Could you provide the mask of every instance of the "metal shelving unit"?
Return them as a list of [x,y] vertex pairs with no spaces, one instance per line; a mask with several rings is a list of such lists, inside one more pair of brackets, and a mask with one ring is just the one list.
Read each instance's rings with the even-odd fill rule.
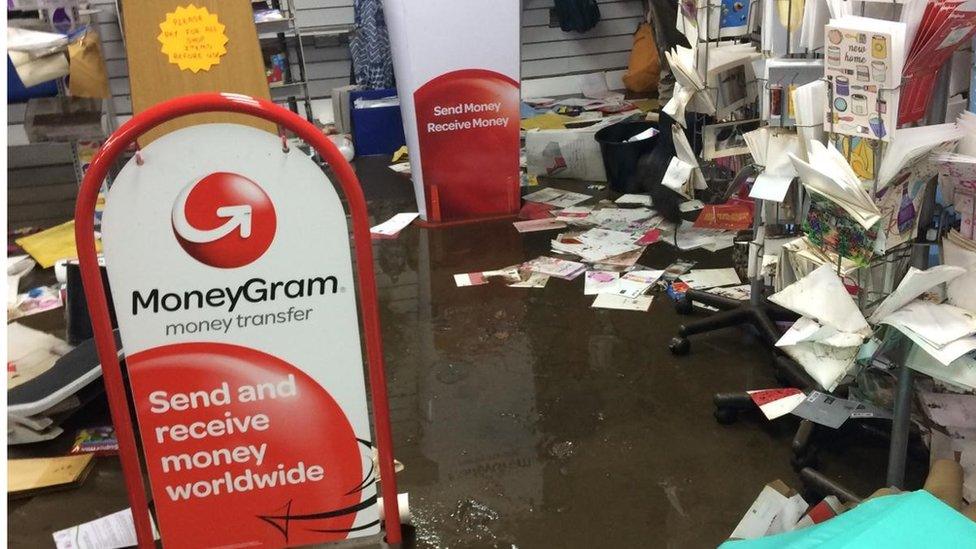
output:
[[[293,0],[268,0],[251,4],[271,5],[271,9],[278,9],[283,17],[275,20],[255,22],[258,38],[262,45],[276,42],[287,58],[283,82],[269,84],[271,98],[275,101],[287,101],[289,108],[295,112],[299,113],[299,102],[304,105],[305,115],[308,120],[313,119],[307,76],[302,30],[297,23],[296,18],[297,11]],[[292,62],[291,50],[295,52],[296,62]]]

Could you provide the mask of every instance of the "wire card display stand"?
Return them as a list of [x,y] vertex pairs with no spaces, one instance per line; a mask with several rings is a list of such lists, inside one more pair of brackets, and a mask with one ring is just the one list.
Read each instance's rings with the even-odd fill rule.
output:
[[[696,324],[679,328],[679,338],[672,339],[671,350],[677,354],[686,354],[691,348],[685,336],[727,326],[729,319],[740,319],[750,316],[749,309],[763,310],[765,285],[760,267],[764,241],[760,240],[764,206],[762,200],[756,200],[753,230],[757,252],[753,257],[750,301],[746,304],[691,289],[676,307],[679,313],[689,313],[695,300],[717,307],[723,311]],[[920,248],[927,248],[929,244],[915,242],[934,200],[934,193],[926,192],[926,201],[918,215],[915,235],[910,242],[886,251],[884,255],[874,258],[869,265],[855,270],[853,283],[860,290],[857,296],[859,307],[865,311],[872,309],[892,291],[910,265],[923,268],[925,253],[918,253]],[[903,487],[910,425],[911,396],[913,385],[912,369],[895,361],[898,381],[891,427],[886,482],[888,486]],[[802,420],[793,442],[793,463],[805,484],[823,493],[831,493],[847,501],[860,501],[857,496],[811,467],[807,467],[815,458],[812,442],[816,426],[808,420]],[[777,378],[785,384],[797,386],[806,391],[815,390],[826,392],[800,365],[785,355],[774,352]],[[724,393],[715,395],[716,417],[722,424],[735,421],[738,410],[756,407],[747,393]],[[882,140],[863,135],[872,153],[872,199],[878,199],[878,172],[887,144]],[[708,3],[697,8],[709,7],[705,17],[704,41],[700,36],[697,43],[705,48],[704,65],[702,78],[706,86],[698,92],[708,93],[708,53],[712,41],[707,39],[710,27],[707,21],[713,8],[722,8],[721,4]],[[786,58],[823,58],[822,51],[803,49],[802,53],[792,51],[792,16],[786,26]],[[836,142],[837,136],[831,131],[836,120],[833,83],[825,76],[828,92],[828,105],[831,124],[819,123],[814,126],[824,126],[829,141]],[[801,185],[795,180],[797,198],[794,223],[799,226],[811,204]],[[949,76],[949,67],[943,67],[940,76],[941,93],[933,94],[932,103],[942,105]],[[888,103],[884,96],[899,90],[904,81],[895,88],[878,88],[875,110]],[[705,115],[696,115],[691,129],[697,144],[701,136]],[[850,164],[854,151],[854,136],[847,136],[844,153]],[[767,335],[761,319],[758,324],[760,334],[772,348],[777,330]],[[877,429],[874,424],[854,421],[874,434],[885,434],[883,429]],[[763,93],[769,93],[770,82],[756,75]],[[843,278],[851,278],[843,274],[841,253],[837,253],[837,273]],[[930,117],[929,123],[944,122],[944,113]],[[778,127],[806,127],[785,124],[786,116],[781,115]],[[755,13],[754,2],[750,6],[750,23]],[[787,0],[787,12],[792,14],[792,0]],[[774,215],[779,218],[778,206]]]

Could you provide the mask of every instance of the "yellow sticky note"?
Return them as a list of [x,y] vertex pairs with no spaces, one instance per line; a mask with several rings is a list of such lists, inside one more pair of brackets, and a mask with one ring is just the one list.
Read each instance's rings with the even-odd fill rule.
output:
[[[75,225],[74,220],[16,240],[15,242],[29,254],[44,268],[48,268],[54,265],[58,260],[63,259],[77,258],[77,251],[75,237]],[[96,241],[96,251],[101,251],[101,241]]]
[[224,25],[219,22],[216,14],[211,14],[206,7],[198,7],[192,5],[177,7],[175,11],[166,14],[166,20],[159,25],[161,32],[156,38],[162,43],[162,52],[167,55],[170,63],[177,64],[181,70],[190,70],[195,73],[201,70],[205,71],[218,64],[221,58],[227,51],[225,46],[228,41]]

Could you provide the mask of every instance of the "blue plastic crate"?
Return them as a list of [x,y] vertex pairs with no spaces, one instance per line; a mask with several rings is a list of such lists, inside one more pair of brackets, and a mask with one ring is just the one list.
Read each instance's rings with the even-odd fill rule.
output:
[[401,115],[401,110],[399,106],[367,108],[355,109],[355,102],[357,98],[370,99],[380,99],[397,95],[397,89],[372,90],[354,91],[350,93],[350,113],[352,128],[352,138],[357,156],[376,155],[389,155],[406,144]]

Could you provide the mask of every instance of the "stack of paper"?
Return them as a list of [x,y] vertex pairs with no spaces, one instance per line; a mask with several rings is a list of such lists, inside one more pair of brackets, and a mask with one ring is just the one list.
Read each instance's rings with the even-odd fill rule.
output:
[[70,351],[72,347],[62,340],[52,335],[23,325],[17,322],[13,322],[7,325],[7,386],[8,390],[28,382],[51,369],[58,359]]
[[864,338],[861,334],[841,331],[832,326],[820,323],[810,317],[802,317],[777,341],[776,346],[782,348],[799,363],[822,386],[832,391],[852,366]]
[[649,195],[641,194],[624,194],[615,200],[615,203],[619,205],[627,205],[652,206],[652,200]]
[[550,276],[567,280],[572,280],[584,272],[586,268],[585,264],[542,256],[524,264],[523,267],[534,272]]
[[[57,549],[116,549],[136,546],[138,543],[131,509],[125,509],[91,521],[62,530],[57,531],[52,534]],[[149,517],[154,539],[159,541],[159,534],[151,513]]]
[[550,276],[528,270],[520,270],[519,272],[521,280],[519,282],[515,282],[508,284],[508,287],[519,288],[544,288],[548,282]]
[[489,284],[489,278],[495,277],[499,277],[507,282],[512,283],[521,281],[521,279],[518,268],[513,266],[504,269],[488,271],[457,274],[454,275],[455,282],[457,287],[463,287],[481,285]]
[[513,222],[513,225],[519,233],[525,233],[561,229],[567,227],[566,223],[557,219],[551,218],[546,219],[534,219],[530,220]]
[[663,219],[652,210],[645,208],[605,208],[593,211],[587,216],[582,219],[582,225],[597,226],[608,230],[632,232],[649,230],[656,227]]
[[695,189],[707,189],[707,184],[698,162],[698,158],[687,139],[681,126],[674,123],[671,128],[673,140],[676,152],[670,163],[661,183],[687,199],[693,199]]
[[797,171],[804,186],[811,191],[828,199],[840,206],[858,223],[867,230],[880,220],[881,213],[844,157],[832,146],[827,147],[818,142],[810,142],[808,151],[809,163],[805,162],[792,153],[788,153]]
[[[829,265],[836,270],[838,265],[838,257],[836,253],[821,250],[813,245],[807,237],[800,237],[783,244],[780,250],[777,273],[779,280],[781,276],[782,284],[778,279],[776,287],[781,289],[798,279],[803,278],[818,268],[824,265]],[[847,258],[840,258],[840,275],[844,277],[850,277],[859,267],[855,262]]]
[[566,208],[574,206],[593,197],[585,194],[552,188],[545,188],[524,196],[524,200],[531,202],[543,203],[552,205],[558,208]]
[[803,3],[803,15],[799,35],[799,50],[808,52],[823,51],[825,38],[824,33],[825,26],[832,15],[829,9],[828,4],[825,0],[807,0]]
[[577,239],[583,247],[577,248],[576,253],[584,262],[595,263],[608,258],[636,250],[641,247],[635,244],[638,237],[630,233],[596,228],[580,234]]
[[[679,123],[685,119],[686,108],[694,101],[698,101],[705,86],[703,79],[699,75],[695,67],[696,59],[695,49],[698,40],[689,40],[693,48],[685,48],[679,45],[664,54],[675,78],[675,82],[672,97],[665,106],[663,111]],[[714,110],[714,105],[703,105],[704,110]]]
[[7,26],[7,36],[8,56],[20,79],[27,88],[69,74],[69,62],[64,50],[68,44],[68,37],[64,35]]
[[914,29],[910,48],[904,68],[905,81],[903,85],[902,99],[898,113],[898,124],[904,124],[918,121],[924,117],[940,70],[945,63],[958,48],[969,45],[970,40],[976,31],[976,3],[971,0],[951,2],[925,2],[925,8],[918,27]]
[[800,140],[801,159],[808,160],[808,142],[813,141],[822,142],[824,134],[822,113],[826,107],[827,95],[827,84],[822,79],[798,87],[792,91],[793,104],[796,109],[795,113],[797,130]]

